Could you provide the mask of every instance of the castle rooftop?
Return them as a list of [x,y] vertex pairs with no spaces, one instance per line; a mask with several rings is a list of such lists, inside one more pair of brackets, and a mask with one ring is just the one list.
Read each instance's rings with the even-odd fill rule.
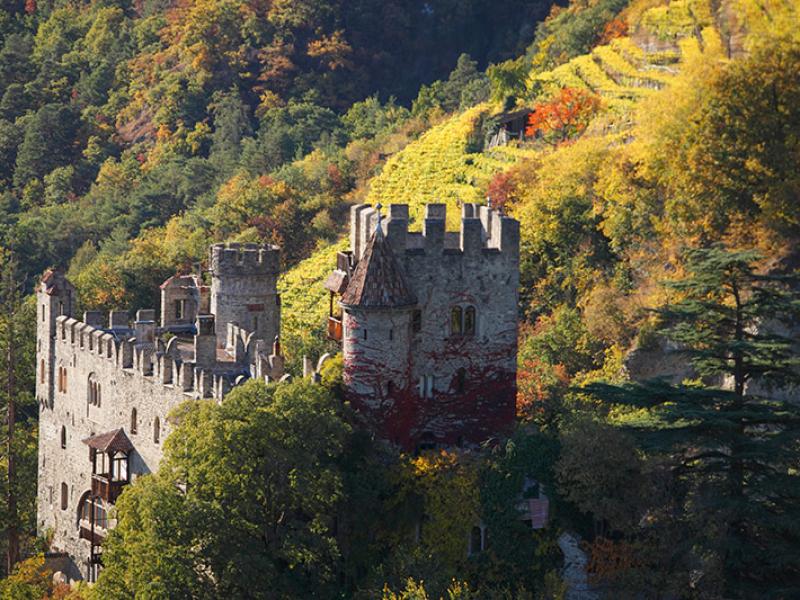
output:
[[413,305],[417,302],[406,281],[395,255],[383,234],[379,218],[377,228],[368,242],[362,258],[359,262],[341,299],[341,305],[368,308],[395,308]]

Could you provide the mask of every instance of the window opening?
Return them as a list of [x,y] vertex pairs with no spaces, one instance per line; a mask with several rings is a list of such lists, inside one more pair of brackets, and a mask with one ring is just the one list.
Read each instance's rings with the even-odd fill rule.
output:
[[456,306],[451,309],[451,333],[454,335],[460,335],[462,332],[462,324],[463,312],[461,307]]

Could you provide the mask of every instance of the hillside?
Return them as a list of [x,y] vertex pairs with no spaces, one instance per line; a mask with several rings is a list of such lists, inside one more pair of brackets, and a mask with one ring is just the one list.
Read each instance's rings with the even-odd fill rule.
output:
[[[0,294],[6,312],[0,315],[0,398],[18,420],[3,458],[5,502],[3,546],[33,557],[0,583],[0,596],[37,598],[232,597],[451,598],[558,598],[571,583],[562,578],[564,540],[586,553],[588,582],[621,597],[753,598],[762,593],[783,600],[797,595],[800,509],[796,335],[800,221],[800,0],[430,0],[179,0],[15,0],[0,8]],[[56,586],[38,554],[49,542],[36,538],[37,422],[47,404],[33,392],[37,376],[33,290],[46,268],[62,268],[76,287],[78,310],[160,308],[159,285],[171,275],[208,269],[208,244],[224,241],[268,243],[281,246],[281,345],[294,380],[282,387],[246,382],[222,402],[191,402],[170,415],[163,470],[137,479],[122,496],[103,559],[107,575],[92,589]],[[302,358],[339,350],[326,334],[329,295],[322,285],[347,242],[349,208],[355,203],[409,204],[412,229],[419,229],[425,203],[446,203],[448,230],[458,230],[463,202],[490,203],[521,222],[516,419],[511,430],[480,446],[402,452],[375,440],[343,395],[342,360],[331,360],[316,386],[301,378]],[[521,505],[541,509],[546,528],[520,519]],[[243,572],[260,581],[255,592]]]

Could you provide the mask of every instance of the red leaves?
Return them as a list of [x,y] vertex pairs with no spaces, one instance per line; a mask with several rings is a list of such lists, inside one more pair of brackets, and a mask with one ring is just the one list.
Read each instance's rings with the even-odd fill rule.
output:
[[586,90],[575,88],[562,88],[558,96],[549,101],[536,104],[528,119],[528,125],[526,129],[526,137],[541,137],[547,142],[556,145],[582,133],[586,128],[592,117],[600,108],[600,100],[598,96]]
[[515,183],[512,170],[495,174],[491,180],[487,188],[487,195],[491,200],[492,208],[502,210],[513,194]]

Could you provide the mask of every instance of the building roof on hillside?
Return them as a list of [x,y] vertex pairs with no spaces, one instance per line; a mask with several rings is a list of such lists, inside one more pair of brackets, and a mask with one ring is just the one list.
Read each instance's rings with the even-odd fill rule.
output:
[[133,450],[133,445],[122,428],[92,436],[83,440],[89,447],[101,452],[107,453],[112,452],[116,453],[119,452],[127,453]]
[[367,245],[362,258],[359,262],[341,299],[341,304],[348,306],[368,308],[396,308],[415,304],[416,300],[407,283],[400,266],[389,244],[384,237],[379,220],[378,225]]

